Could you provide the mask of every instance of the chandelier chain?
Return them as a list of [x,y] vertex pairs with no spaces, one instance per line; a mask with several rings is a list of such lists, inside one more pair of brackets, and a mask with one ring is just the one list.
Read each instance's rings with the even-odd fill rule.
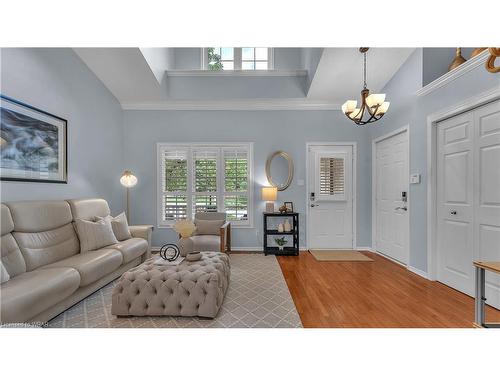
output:
[[368,88],[367,87],[366,78],[366,52],[363,53],[364,57],[364,63],[363,68],[364,66],[363,73],[364,85],[364,89]]

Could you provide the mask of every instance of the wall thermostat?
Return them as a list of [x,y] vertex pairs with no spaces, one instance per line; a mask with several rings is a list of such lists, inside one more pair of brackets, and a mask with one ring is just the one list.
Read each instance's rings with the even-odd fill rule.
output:
[[417,173],[410,175],[410,183],[413,184],[419,184],[421,181],[421,175]]

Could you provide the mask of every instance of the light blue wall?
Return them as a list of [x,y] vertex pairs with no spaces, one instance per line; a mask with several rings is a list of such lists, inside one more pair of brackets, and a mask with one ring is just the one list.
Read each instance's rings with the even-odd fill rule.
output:
[[[423,71],[422,80],[424,86],[436,79],[448,72],[448,68],[455,56],[456,48],[445,47],[447,48],[423,48]],[[463,57],[468,60],[474,48],[462,48],[461,52]]]
[[307,78],[305,86],[305,91],[307,95],[311,84],[315,74],[323,53],[323,48],[303,48],[301,51],[301,64],[302,68],[308,70]]
[[118,212],[123,209],[123,193],[119,180],[122,170],[123,133],[122,122],[122,111],[119,103],[71,49],[42,49],[1,49],[1,80],[0,93],[66,119],[68,123],[68,184],[1,182],[1,201],[48,199],[59,199],[85,197],[101,197],[107,199],[113,211]]
[[410,185],[409,197],[410,201],[410,265],[424,271],[427,271],[427,177],[427,117],[431,114],[442,110],[483,92],[500,87],[500,75],[488,73],[482,66],[458,78],[447,85],[425,96],[417,97],[414,92],[421,87],[422,77],[422,66],[423,62],[422,49],[418,49],[410,57],[385,87],[380,91],[387,94],[387,98],[391,103],[390,109],[384,119],[370,127],[370,137],[373,139],[409,124],[410,128],[410,173],[420,173],[422,177],[421,184]]
[[[371,190],[370,147],[365,129],[357,128],[338,111],[124,111],[125,166],[138,175],[139,182],[132,192],[131,223],[156,223],[156,142],[254,142],[254,168],[255,174],[254,199],[255,229],[234,229],[233,245],[237,247],[252,247],[261,246],[262,222],[261,213],[264,209],[264,203],[260,199],[260,187],[267,184],[265,173],[265,160],[272,152],[281,149],[291,153],[295,164],[295,175],[292,185],[286,190],[278,194],[278,201],[293,201],[295,210],[301,213],[301,245],[305,246],[305,221],[306,187],[297,185],[297,179],[305,180],[306,142],[319,141],[358,141],[357,200],[357,246],[371,246]],[[156,228],[153,235],[153,242],[156,246],[177,240],[173,230]]]

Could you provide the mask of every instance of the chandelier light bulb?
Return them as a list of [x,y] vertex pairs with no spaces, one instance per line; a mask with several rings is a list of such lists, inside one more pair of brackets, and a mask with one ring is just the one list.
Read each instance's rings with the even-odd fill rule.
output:
[[342,106],[342,110],[344,114],[348,114],[354,111],[357,105],[357,101],[355,100],[347,100]]
[[376,115],[381,115],[386,113],[390,105],[390,102],[383,102],[381,106],[377,109]]
[[366,104],[371,108],[382,105],[384,103],[386,94],[370,94],[366,99]]

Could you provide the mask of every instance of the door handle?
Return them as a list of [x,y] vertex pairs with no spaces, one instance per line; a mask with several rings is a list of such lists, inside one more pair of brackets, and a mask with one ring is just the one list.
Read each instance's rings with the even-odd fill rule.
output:
[[318,204],[310,204],[310,207],[314,207],[319,206]]
[[451,213],[449,214],[453,215],[457,215],[457,211],[455,210],[453,210],[449,212]]
[[401,210],[406,211],[409,209],[406,207],[396,207],[395,210]]

